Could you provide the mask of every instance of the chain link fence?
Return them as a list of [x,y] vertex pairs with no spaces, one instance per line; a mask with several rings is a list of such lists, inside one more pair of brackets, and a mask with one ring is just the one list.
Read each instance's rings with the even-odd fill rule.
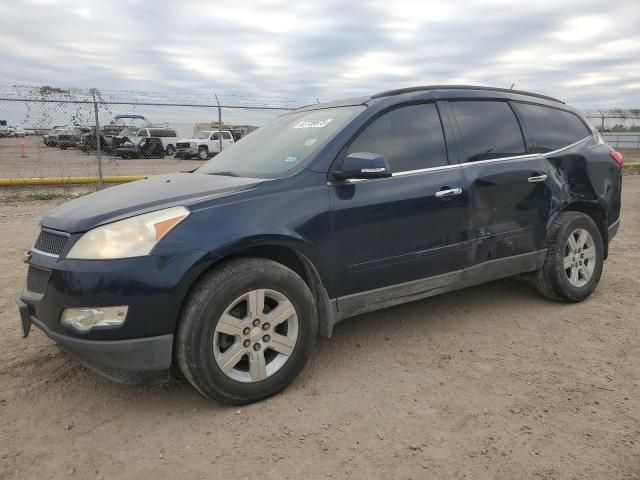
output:
[[[286,98],[259,101],[231,95],[220,97],[206,93],[169,94],[154,92],[133,92],[66,89],[47,87],[8,86],[0,84],[0,186],[93,183],[117,183],[141,177],[179,171],[190,171],[254,130],[282,114],[315,101]],[[633,158],[640,147],[640,109],[602,108],[582,109],[587,118],[615,148],[630,148]]]
[[242,99],[210,97],[176,98],[167,99],[142,93],[131,94],[124,99],[91,90],[65,90],[42,87],[34,95],[22,92],[0,93],[0,185],[119,182],[139,177],[195,169],[207,160],[269,121],[304,104],[290,99],[280,103],[249,103]]

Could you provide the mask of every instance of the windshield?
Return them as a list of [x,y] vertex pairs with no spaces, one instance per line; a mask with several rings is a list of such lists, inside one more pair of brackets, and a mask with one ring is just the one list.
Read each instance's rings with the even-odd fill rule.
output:
[[122,137],[134,137],[139,129],[138,128],[130,127],[126,127],[119,132],[118,135]]
[[279,117],[271,123],[249,134],[225,149],[196,171],[195,173],[232,175],[242,177],[267,178],[279,178],[287,176],[302,168],[311,155],[332,138],[349,122],[358,114],[364,110],[365,106],[349,106],[291,113]]
[[128,137],[125,143],[126,145],[127,143],[136,146],[138,145],[143,141],[147,139],[144,137]]
[[211,133],[210,131],[201,131],[193,138],[198,139],[208,139],[208,138]]

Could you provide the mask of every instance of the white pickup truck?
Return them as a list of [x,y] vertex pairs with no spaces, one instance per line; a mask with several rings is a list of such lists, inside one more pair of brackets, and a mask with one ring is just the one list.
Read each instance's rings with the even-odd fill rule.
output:
[[[223,149],[234,143],[234,139],[230,131],[225,130],[221,131],[202,131],[198,133],[192,139],[181,139],[176,142],[176,152],[175,157],[188,159],[195,155],[202,160],[206,160],[211,156],[218,153]],[[222,137],[222,142],[220,142],[220,134]]]

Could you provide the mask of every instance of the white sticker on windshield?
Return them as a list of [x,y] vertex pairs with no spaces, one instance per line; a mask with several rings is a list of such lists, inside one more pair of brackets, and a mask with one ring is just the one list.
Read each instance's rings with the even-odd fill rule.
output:
[[320,128],[324,127],[330,123],[332,120],[331,118],[329,119],[307,120],[299,122],[298,124],[294,126],[295,129],[308,128]]
[[298,157],[296,156],[287,156],[284,161],[290,163],[295,163],[298,159]]
[[307,139],[304,144],[304,146],[308,146],[307,147],[311,146],[316,143],[317,139],[313,138],[309,139]]

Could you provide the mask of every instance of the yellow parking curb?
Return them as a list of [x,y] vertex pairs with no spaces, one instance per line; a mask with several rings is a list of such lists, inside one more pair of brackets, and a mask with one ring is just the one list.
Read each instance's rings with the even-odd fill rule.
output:
[[[0,187],[15,186],[31,186],[54,185],[66,185],[89,184],[99,184],[99,179],[97,176],[93,177],[56,177],[12,178],[0,178]],[[146,176],[107,176],[102,179],[103,183],[123,183],[146,179]]]

